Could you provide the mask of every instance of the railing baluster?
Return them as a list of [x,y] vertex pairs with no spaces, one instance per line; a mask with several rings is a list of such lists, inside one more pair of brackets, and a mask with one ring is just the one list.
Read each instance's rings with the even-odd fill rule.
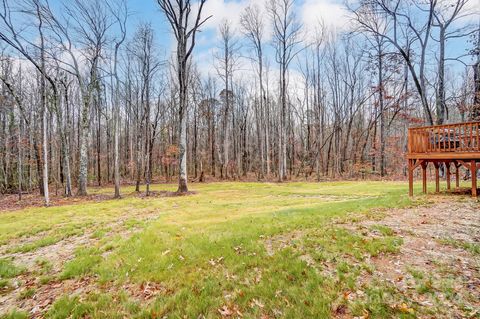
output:
[[448,152],[450,152],[451,144],[451,134],[449,133],[451,133],[450,129],[451,131],[451,127],[449,124],[447,127],[447,148]]
[[451,146],[453,132],[452,127],[453,129],[452,125],[449,125],[448,132],[448,149],[450,153],[452,146],[452,144]]
[[441,128],[437,128],[438,144],[438,152],[442,152],[442,145],[443,135],[442,130]]
[[455,135],[454,127],[455,126],[451,125],[451,133],[449,145],[450,145],[450,151],[453,151],[454,147]]
[[470,125],[467,124],[466,127],[467,125],[467,135],[465,137],[465,143],[467,146],[467,150],[465,151],[470,152],[470,134],[471,130],[470,129]]
[[468,151],[468,125],[464,125],[463,143],[463,151]]
[[455,127],[454,125],[450,126],[452,127],[451,136],[450,145],[451,151],[453,151],[455,147]]
[[436,133],[436,151],[439,152],[440,152],[440,147],[441,149],[440,142],[440,131],[437,126]]
[[424,130],[426,139],[426,152],[430,152],[430,135],[428,130]]
[[431,133],[429,129],[427,129],[425,130],[427,137],[427,151],[430,152],[432,151],[431,140]]
[[415,152],[416,152],[420,151],[418,149],[418,133],[416,130],[414,136],[415,136],[414,141],[414,146]]
[[457,133],[456,131],[457,137],[457,149],[460,150],[461,148],[461,126],[457,126]]
[[414,145],[415,152],[418,152],[418,136],[417,132],[415,132]]
[[416,148],[415,143],[416,135],[415,131],[412,131],[412,142],[411,144],[412,150],[415,154],[416,151]]
[[459,142],[460,134],[460,129],[457,125],[456,127],[455,132],[456,136],[455,134],[455,151],[457,150],[460,145],[460,140]]
[[438,152],[442,152],[443,133],[443,130],[439,127],[437,128],[438,144]]
[[480,152],[480,134],[479,130],[480,126],[480,123],[477,123],[477,133],[476,131],[477,135],[477,152]]
[[470,132],[469,147],[469,151],[473,151],[474,150],[473,147],[473,142],[472,144],[473,138],[473,124],[470,124]]
[[432,139],[432,149],[434,153],[436,150],[436,142],[435,129],[433,128],[431,129]]
[[444,128],[442,128],[442,141],[443,143],[442,152],[445,152],[446,150],[446,129]]
[[456,136],[456,130],[454,125],[452,125],[452,139],[450,145],[451,145],[451,149],[453,149],[450,151],[455,151],[455,148],[456,144],[455,146]]

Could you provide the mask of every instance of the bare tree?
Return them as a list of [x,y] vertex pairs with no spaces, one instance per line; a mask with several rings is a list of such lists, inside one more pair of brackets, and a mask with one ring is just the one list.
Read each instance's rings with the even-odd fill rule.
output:
[[472,51],[474,58],[476,55],[476,60],[473,69],[474,77],[473,75],[474,85],[474,90],[473,105],[470,118],[473,120],[480,120],[480,24],[476,36],[474,49]]
[[263,41],[265,25],[262,19],[262,13],[260,8],[255,5],[248,6],[242,14],[240,20],[243,32],[245,36],[249,41],[254,52],[254,56],[253,58],[257,64],[259,98],[255,106],[256,116],[256,121],[258,141],[260,149],[259,155],[260,159],[260,177],[264,177],[265,173],[268,177],[270,173],[269,142],[269,126],[265,118],[266,114],[265,105],[266,99],[266,95],[263,78],[264,74],[264,64]]
[[40,37],[40,58],[41,78],[40,82],[41,98],[42,129],[43,161],[43,173],[44,191],[45,205],[49,207],[49,188],[48,181],[49,183],[48,166],[48,145],[47,134],[47,112],[48,114],[47,105],[46,78],[42,75],[46,74],[45,40],[43,30],[43,17],[40,11],[40,4],[35,0],[35,4],[38,20],[38,30]]
[[[236,34],[231,23],[222,23],[213,62],[218,72],[206,75],[201,72],[208,60],[197,66],[194,61],[195,36],[206,20],[201,16],[202,1],[159,1],[177,41],[175,60],[168,68],[160,61],[155,34],[148,24],[143,24],[130,36],[126,31],[128,14],[125,0],[72,0],[57,7],[44,0],[0,1],[0,86],[0,193],[19,193],[35,190],[57,195],[63,183],[65,196],[71,195],[72,184],[79,188],[79,196],[86,193],[88,171],[101,184],[115,181],[115,198],[120,197],[121,181],[145,184],[148,195],[152,181],[167,181],[179,174],[179,192],[187,191],[187,175],[201,181],[219,177],[233,179],[271,179],[270,172],[281,181],[289,177],[321,180],[326,177],[368,178],[369,174],[391,175],[403,173],[395,169],[402,165],[408,125],[428,121],[478,119],[480,82],[478,55],[478,29],[460,19],[469,14],[465,0],[446,7],[444,1],[405,1],[361,0],[352,12],[359,32],[330,32],[320,21],[310,42],[303,41],[304,30],[295,17],[297,7],[294,0],[271,0],[265,10],[273,29],[273,50],[265,49],[266,20],[262,8],[252,3],[240,16],[241,33]],[[473,41],[473,48],[462,56],[448,56],[452,46]],[[448,61],[465,64],[465,69],[452,68],[445,72]],[[252,62],[240,65],[243,53]],[[270,64],[274,57],[277,63],[274,73]],[[241,52],[240,44],[248,44],[247,51]],[[473,64],[466,60],[473,56]]]
[[[368,32],[362,33],[366,36],[367,42],[374,52],[373,62],[376,66],[377,80],[375,89],[378,97],[378,116],[380,120],[380,172],[381,176],[386,176],[385,145],[386,123],[385,96],[386,86],[384,81],[385,65],[385,60],[387,55],[386,48],[388,41],[381,35],[388,33],[388,27],[383,21],[381,13],[373,9],[366,4],[362,10],[368,11],[368,13],[363,13],[369,16],[368,20],[370,28]],[[376,163],[375,159],[376,155],[376,141],[373,141],[373,145],[374,151],[372,157],[372,169],[376,171]],[[377,121],[375,119],[374,123],[376,131]],[[366,31],[361,27],[359,32]]]
[[438,62],[438,78],[436,96],[436,100],[437,124],[443,124],[446,119],[447,107],[445,93],[445,60],[446,62],[445,49],[447,40],[464,36],[468,33],[469,26],[449,31],[449,29],[456,20],[463,17],[462,13],[465,6],[469,0],[459,0],[453,5],[447,1],[440,1],[433,11],[434,20],[432,21],[432,25],[438,29],[438,39],[434,39],[439,43]]
[[25,110],[25,106],[23,104],[23,100],[11,83],[9,81],[10,74],[12,66],[11,60],[10,58],[2,59],[2,71],[0,75],[0,79],[13,99],[18,108],[21,117],[19,120],[17,135],[18,134],[17,144],[18,150],[18,170],[17,174],[18,178],[18,199],[21,200],[22,198],[22,187],[23,165],[22,161],[23,159],[22,153],[23,149],[22,142],[22,125],[24,122],[29,132],[30,130],[30,122]]
[[186,151],[187,145],[186,126],[187,97],[188,89],[188,64],[195,45],[196,35],[200,28],[210,17],[202,18],[202,11],[206,0],[200,0],[198,3],[198,8],[192,17],[192,0],[157,0],[171,27],[177,42],[177,71],[179,90],[179,108],[178,112],[179,118],[179,140],[178,144],[179,148],[179,183],[178,192],[183,193],[188,192],[187,179],[187,162]]
[[223,102],[223,119],[222,123],[223,129],[223,151],[221,173],[221,178],[228,178],[229,150],[229,146],[230,114],[232,113],[233,93],[233,74],[238,58],[238,47],[232,30],[228,21],[224,20],[220,25],[219,30],[221,41],[218,54],[215,55],[217,62],[216,68],[219,76],[223,81],[224,87],[220,94]]
[[[87,1],[76,0],[68,7],[63,7],[68,18],[72,20],[74,24],[61,21],[50,9],[45,13],[51,28],[56,37],[57,44],[69,57],[71,61],[61,60],[60,65],[68,72],[74,75],[77,79],[81,94],[82,99],[81,118],[79,128],[79,143],[80,151],[79,164],[78,187],[77,195],[82,196],[87,195],[88,173],[88,141],[90,122],[90,111],[91,107],[94,102],[94,94],[99,88],[99,64],[102,57],[106,39],[106,32],[111,26],[106,7],[99,2],[91,0]],[[78,57],[76,43],[85,46]],[[86,75],[84,67],[88,68],[88,72]],[[75,35],[77,42],[73,43]]]
[[[54,92],[54,98],[55,108],[58,108],[58,95],[54,79],[47,73],[45,65],[45,49],[44,26],[44,20],[42,12],[43,9],[39,0],[32,0],[32,10],[27,13],[36,17],[38,22],[37,29],[40,39],[40,46],[35,45],[31,42],[25,39],[22,35],[16,28],[12,20],[10,5],[7,0],[2,0],[2,10],[0,13],[0,19],[3,28],[0,32],[0,40],[7,44],[29,61],[41,75],[41,109],[42,115],[41,119],[42,127],[42,148],[43,160],[42,179],[38,179],[41,185],[40,189],[44,196],[45,205],[49,206],[48,173],[48,154],[46,130],[47,103],[46,90],[46,79],[50,84]],[[32,55],[27,46],[40,49],[40,62]],[[38,148],[36,148],[37,160],[40,160]]]
[[119,157],[120,113],[120,88],[121,84],[118,69],[118,61],[120,49],[126,38],[126,26],[128,15],[128,11],[125,0],[124,2],[123,0],[118,8],[110,8],[112,13],[115,18],[120,29],[120,35],[115,40],[113,59],[113,76],[115,80],[113,86],[113,97],[114,109],[113,113],[114,157],[114,181],[115,187],[114,198],[121,198],[120,189],[120,164]]
[[[132,54],[135,58],[140,78],[140,106],[142,109],[141,113],[140,126],[137,133],[137,148],[141,146],[143,139],[145,145],[144,149],[145,169],[146,195],[150,196],[150,190],[152,163],[150,159],[152,143],[151,144],[152,137],[151,130],[152,126],[151,119],[151,101],[152,81],[153,77],[158,70],[160,63],[156,57],[154,45],[154,32],[152,28],[149,24],[142,24],[135,34],[135,38],[132,48]],[[141,169],[137,165],[137,191],[138,191],[140,181],[139,179]],[[140,164],[141,160],[137,158],[138,165]],[[140,153],[138,157],[142,155]]]
[[270,0],[268,9],[273,23],[274,45],[276,52],[276,61],[279,65],[280,69],[279,83],[280,87],[280,106],[278,132],[278,178],[280,182],[286,179],[287,159],[287,126],[288,88],[287,81],[289,65],[295,57],[303,48],[299,48],[299,44],[302,42],[301,35],[301,25],[297,20],[294,10],[294,4],[293,0]]
[[[418,7],[419,14],[423,14],[427,17],[421,20],[420,26],[415,24],[411,11],[411,6],[400,0],[370,0],[361,2],[359,7],[351,10],[354,15],[355,21],[363,31],[373,33],[382,38],[393,46],[403,58],[412,77],[424,111],[427,121],[433,125],[434,121],[427,97],[427,89],[425,72],[426,64],[426,56],[428,48],[428,44],[431,34],[432,23],[434,19],[434,11],[437,4],[437,0],[429,0],[424,3],[417,1],[413,1],[413,8]],[[414,60],[414,44],[418,45],[420,59],[417,66]]]

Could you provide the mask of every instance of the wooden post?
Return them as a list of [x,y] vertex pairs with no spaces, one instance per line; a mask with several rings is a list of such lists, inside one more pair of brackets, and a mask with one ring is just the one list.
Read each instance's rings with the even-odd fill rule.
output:
[[477,172],[476,161],[474,160],[472,160],[470,165],[472,182],[472,197],[477,197]]
[[450,174],[451,176],[450,167],[450,162],[447,162],[445,163],[446,167],[446,174],[447,190],[449,190],[450,192],[451,188],[451,178]]
[[428,162],[424,162],[423,164],[422,162],[422,190],[425,195],[427,192],[427,170]]
[[438,162],[434,162],[435,172],[435,181],[436,187],[435,192],[438,193],[440,192],[439,179],[439,166]]
[[414,160],[410,159],[408,161],[408,167],[409,185],[409,196],[412,197],[413,195],[413,168],[414,166],[413,161]]
[[459,170],[460,164],[456,163],[455,164],[455,172],[456,186],[457,190],[459,187]]

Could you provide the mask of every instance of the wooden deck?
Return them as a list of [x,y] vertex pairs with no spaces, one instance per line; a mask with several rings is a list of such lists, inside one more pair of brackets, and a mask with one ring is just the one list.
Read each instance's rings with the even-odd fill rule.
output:
[[472,196],[477,197],[477,170],[480,164],[480,122],[469,122],[455,124],[410,128],[408,132],[408,151],[407,155],[409,176],[409,194],[413,197],[413,176],[414,170],[418,167],[422,167],[423,192],[426,193],[427,174],[426,173],[429,162],[433,164],[435,168],[435,172],[436,192],[439,192],[439,169],[441,165],[445,165],[447,185],[447,189],[451,190],[451,172],[452,164],[454,164],[456,187],[459,188],[459,169],[462,165],[470,171],[472,182]]

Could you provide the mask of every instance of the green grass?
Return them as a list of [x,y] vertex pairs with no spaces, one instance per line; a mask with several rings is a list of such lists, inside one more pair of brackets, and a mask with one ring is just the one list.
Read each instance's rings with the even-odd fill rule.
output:
[[20,274],[24,271],[24,269],[15,265],[10,259],[0,258],[0,279],[5,278],[12,278],[19,275]]
[[[190,186],[197,194],[184,197],[153,197],[149,199],[127,196],[123,199],[47,208],[32,208],[0,215],[0,241],[8,242],[13,239],[31,236],[44,236],[31,244],[34,250],[40,247],[37,242],[51,238],[63,238],[89,232],[94,244],[76,248],[74,259],[67,262],[59,276],[60,280],[80,278],[84,276],[95,277],[100,291],[81,298],[67,295],[56,301],[46,316],[52,318],[120,318],[127,317],[146,318],[166,316],[170,318],[219,318],[221,309],[240,312],[246,318],[257,318],[262,316],[292,318],[325,318],[333,316],[331,307],[337,303],[344,304],[356,315],[363,316],[367,312],[372,319],[391,316],[410,317],[388,306],[387,300],[405,301],[387,286],[377,285],[362,288],[366,297],[351,303],[339,298],[346,291],[356,291],[360,275],[374,271],[368,261],[368,257],[397,252],[402,242],[388,227],[374,226],[379,235],[372,237],[342,228],[336,221],[367,218],[381,209],[414,205],[408,197],[406,184],[393,182],[336,182],[331,183],[228,183],[194,184]],[[139,290],[146,282],[162,286],[148,302],[141,302],[134,297],[135,293],[122,288],[126,284]],[[292,237],[286,244],[279,244],[270,255],[266,247],[268,239],[276,244],[279,239]],[[153,190],[175,190],[175,185],[154,185]],[[39,262],[37,266],[45,269],[39,273],[48,278],[48,264]],[[129,236],[114,235],[120,230],[134,232]],[[129,216],[119,225],[111,226],[121,216]],[[112,193],[112,189],[96,189],[96,193]],[[133,188],[125,188],[122,193],[128,194]]]
[[29,317],[27,313],[22,311],[19,311],[15,309],[7,313],[0,316],[1,319],[26,319]]
[[456,248],[460,248],[470,252],[471,253],[475,255],[480,255],[480,244],[462,241],[463,240],[458,240],[451,238],[444,238],[439,241],[443,244],[449,245]]
[[64,270],[60,276],[60,279],[67,279],[76,277],[88,274],[92,271],[93,267],[97,265],[101,260],[100,252],[97,248],[91,247],[82,247],[76,250],[75,259],[66,263],[64,267]]
[[10,281],[7,279],[0,279],[0,290],[3,289],[8,288],[10,284]]
[[39,276],[39,281],[40,285],[44,285],[49,283],[53,281],[54,279],[54,277],[49,275]]
[[377,231],[383,235],[386,236],[392,236],[394,235],[394,231],[389,227],[382,225],[375,225],[371,227],[373,231],[374,230]]
[[52,245],[56,243],[61,240],[61,238],[49,236],[47,236],[36,241],[22,245],[13,248],[7,251],[11,253],[16,253],[20,252],[24,253],[28,252],[33,251],[39,248]]
[[28,299],[34,296],[34,295],[36,291],[34,288],[27,288],[20,293],[19,298],[20,299]]
[[37,266],[38,270],[37,273],[42,275],[47,274],[51,272],[53,267],[52,262],[44,258],[40,257],[35,260],[35,262],[38,267]]

